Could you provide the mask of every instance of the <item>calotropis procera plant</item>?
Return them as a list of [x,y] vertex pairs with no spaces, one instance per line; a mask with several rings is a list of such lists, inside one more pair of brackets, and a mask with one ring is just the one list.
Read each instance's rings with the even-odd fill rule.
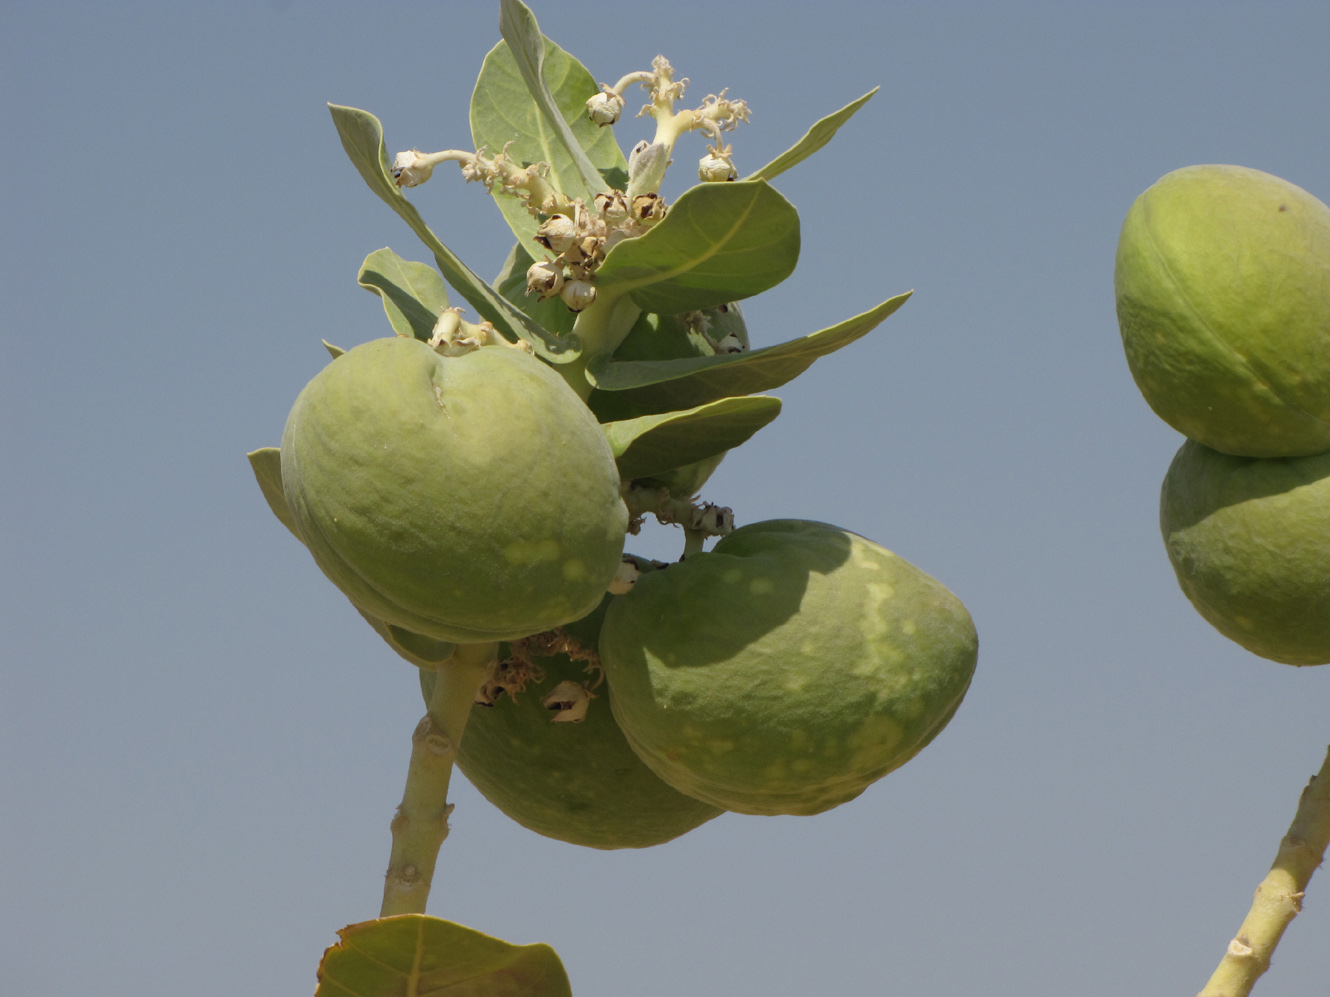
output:
[[[876,543],[828,523],[788,519],[735,525],[733,511],[698,497],[719,462],[779,414],[780,400],[764,394],[876,327],[907,300],[902,293],[840,323],[780,345],[752,349],[739,302],[785,280],[799,256],[799,215],[770,182],[824,146],[872,93],[819,121],[786,153],[741,179],[729,134],[750,118],[747,102],[719,93],[694,104],[664,56],[607,86],[541,33],[531,12],[517,0],[502,2],[501,41],[485,58],[473,97],[468,148],[388,153],[379,120],[360,109],[329,105],[344,148],[367,185],[426,243],[437,269],[382,248],[366,257],[358,282],[379,296],[394,334],[342,351],[298,394],[279,446],[249,454],[268,504],[385,643],[418,669],[427,711],[416,730],[378,918],[345,928],[320,965],[318,995],[569,992],[564,968],[548,945],[512,945],[423,914],[449,818],[448,785],[455,765],[503,812],[540,835],[599,849],[654,847],[723,813],[816,814],[850,800],[928,745],[957,711],[975,668],[978,641],[966,608],[941,584]],[[482,281],[435,235],[405,194],[450,162],[489,191],[516,241],[496,280]],[[647,516],[683,528],[680,561],[667,565],[623,552]],[[688,132],[699,132],[698,184],[667,204],[660,184]],[[655,134],[623,154],[613,131],[638,86]],[[474,324],[450,302],[448,286],[480,315]]]
[[[1330,663],[1330,208],[1307,192],[1273,175],[1242,167],[1204,164],[1170,172],[1139,197],[1126,217],[1118,247],[1115,280],[1118,319],[1129,366],[1148,403],[1165,421],[1189,437],[1175,457],[1162,486],[1159,523],[1179,585],[1201,615],[1224,635],[1263,658],[1298,666]],[[1264,971],[1283,932],[1300,909],[1304,892],[1330,841],[1330,753],[1303,796],[1269,874],[1201,997],[1243,997]]]

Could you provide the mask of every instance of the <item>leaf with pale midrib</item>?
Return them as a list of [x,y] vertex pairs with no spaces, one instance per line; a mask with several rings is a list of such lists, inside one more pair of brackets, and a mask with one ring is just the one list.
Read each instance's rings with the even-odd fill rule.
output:
[[864,313],[816,333],[778,345],[744,353],[660,361],[614,361],[598,356],[588,366],[588,374],[599,391],[621,393],[630,404],[649,412],[666,412],[692,407],[721,398],[751,394],[775,388],[799,375],[818,359],[864,336],[899,308],[913,292],[905,292]]
[[742,444],[779,414],[781,407],[780,398],[757,395],[726,398],[688,410],[604,424],[602,428],[611,446],[621,477],[628,480],[664,474],[674,469],[701,461]]

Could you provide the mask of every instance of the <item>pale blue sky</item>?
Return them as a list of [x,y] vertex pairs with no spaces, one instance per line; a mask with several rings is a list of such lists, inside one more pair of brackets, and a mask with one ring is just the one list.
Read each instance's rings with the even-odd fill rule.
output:
[[[753,106],[752,123],[731,136],[741,173],[768,161],[816,119],[879,84],[883,88],[828,149],[776,183],[802,212],[803,256],[794,277],[745,308],[756,346],[809,333],[912,287],[915,297],[880,329],[781,390],[784,414],[725,462],[705,494],[746,522],[784,516],[826,520],[873,538],[942,580],[970,607],[981,638],[978,672],[965,704],[933,746],[850,804],[811,819],[725,816],[656,850],[605,854],[545,840],[510,822],[462,782],[429,911],[514,941],[554,944],[580,997],[751,994],[1109,995],[1196,992],[1223,953],[1330,738],[1330,669],[1298,670],[1258,660],[1209,629],[1178,591],[1157,533],[1157,487],[1181,438],[1152,415],[1134,388],[1120,350],[1110,282],[1118,227],[1134,196],[1168,170],[1205,161],[1260,167],[1330,199],[1330,4],[1029,4],[559,3],[534,7],[546,32],[609,82],[665,53],[698,97],[726,86]],[[393,148],[465,145],[467,100],[483,55],[498,40],[496,3],[41,4],[11,0],[0,7],[0,330],[0,462],[0,991],[25,997],[306,994],[337,927],[374,916],[419,700],[415,676],[361,621],[265,507],[243,453],[277,441],[293,397],[326,360],[320,338],[346,347],[389,332],[377,300],[354,285],[360,260],[384,244],[415,260],[427,254],[345,161],[324,105],[331,100],[376,112]],[[448,170],[411,196],[438,233],[479,272],[497,272],[511,238],[489,199]],[[1280,997],[1325,991],[1330,875],[1322,871],[1257,993]],[[634,548],[676,557],[681,541],[662,527]],[[670,196],[680,191],[702,142],[680,151]],[[625,149],[648,131],[632,119],[618,127]]]

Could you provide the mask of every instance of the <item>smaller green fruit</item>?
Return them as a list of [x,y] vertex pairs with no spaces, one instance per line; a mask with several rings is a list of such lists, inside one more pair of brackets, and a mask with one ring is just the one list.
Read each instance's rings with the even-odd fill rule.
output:
[[1128,365],[1145,399],[1159,416],[1184,435],[1228,454],[1262,457],[1302,456],[1330,450],[1330,208],[1302,189],[1275,176],[1238,166],[1193,166],[1170,173],[1139,196],[1126,217],[1118,245],[1115,274],[1117,314]]
[[660,777],[683,793],[730,810],[751,814],[814,814],[858,796],[869,784],[908,761],[942,730],[961,702],[975,669],[978,641],[968,612],[944,586],[889,551],[855,534],[818,522],[780,520],[747,525],[724,538],[711,551],[639,577],[634,589],[611,603],[599,644],[616,719],[632,747]]
[[[490,708],[473,708],[459,752],[458,765],[471,783],[496,807],[525,827],[547,837],[598,849],[641,848],[657,845],[684,834],[722,813],[720,809],[679,793],[656,776],[632,751],[614,719],[603,683],[595,693],[582,722],[552,722],[555,715],[541,701],[562,682],[594,684],[594,677],[584,670],[585,663],[560,653],[534,659],[544,672],[515,697],[501,694]],[[585,648],[595,649],[608,598],[589,616],[563,628]],[[421,670],[422,689],[428,702],[434,672]]]
[[1198,612],[1220,632],[1259,656],[1290,665],[1313,665],[1330,663],[1330,453],[1298,458],[1254,459],[1226,455],[1189,440],[1176,454],[1161,489],[1160,523],[1167,551],[1181,587]]

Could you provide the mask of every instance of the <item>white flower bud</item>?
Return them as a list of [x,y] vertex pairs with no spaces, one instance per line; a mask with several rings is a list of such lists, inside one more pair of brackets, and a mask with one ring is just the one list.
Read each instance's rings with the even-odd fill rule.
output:
[[735,354],[743,352],[744,348],[742,343],[737,336],[731,333],[720,340],[716,345],[717,354]]
[[545,708],[556,712],[552,722],[580,722],[585,719],[588,707],[593,695],[585,685],[571,680],[564,680],[542,699],[542,704]]
[[623,97],[612,91],[606,91],[595,95],[586,101],[586,105],[588,116],[591,121],[602,127],[615,124],[619,118],[625,106],[625,101]]
[[537,294],[540,300],[544,300],[558,294],[564,285],[564,278],[562,267],[547,261],[534,263],[527,271],[527,294]]
[[607,591],[612,594],[618,595],[626,593],[632,589],[642,572],[632,560],[625,558],[620,565],[614,577],[609,584]]
[[562,253],[572,246],[577,235],[576,223],[566,215],[555,214],[539,227],[535,235],[535,241],[556,254]]
[[395,157],[391,173],[399,187],[413,187],[423,183],[430,179],[434,168],[424,155],[413,149],[409,151],[400,152]]
[[562,299],[571,312],[580,312],[593,303],[596,297],[596,289],[589,281],[582,279],[576,279],[565,282],[561,291]]
[[732,150],[730,145],[722,147],[716,146],[708,146],[708,153],[699,162],[699,177],[704,182],[721,182],[737,180],[738,174],[731,157]]

